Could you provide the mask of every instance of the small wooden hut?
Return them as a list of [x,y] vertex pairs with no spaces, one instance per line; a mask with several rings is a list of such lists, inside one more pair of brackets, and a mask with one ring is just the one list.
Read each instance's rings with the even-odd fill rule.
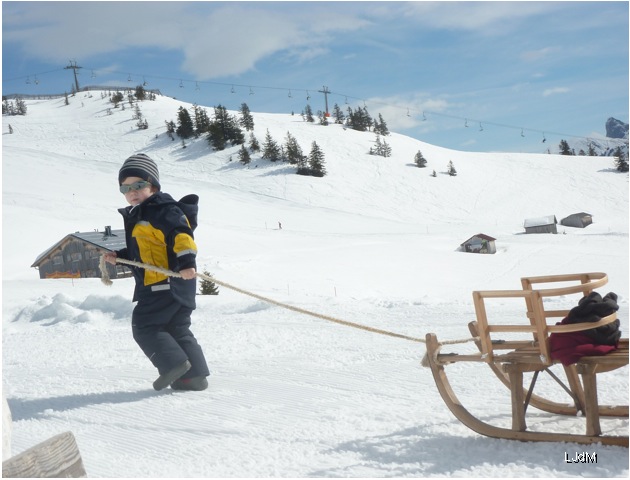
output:
[[[38,269],[41,279],[52,278],[101,278],[101,272],[99,266],[100,258],[102,254],[124,248],[126,244],[124,229],[113,230],[108,225],[103,232],[99,231],[69,234],[37,257],[35,261],[31,266]],[[107,264],[108,274],[111,279],[131,276],[130,270],[122,265],[114,265]]]
[[526,234],[537,233],[550,233],[557,234],[557,220],[554,214],[549,216],[526,219],[524,222],[524,226]]
[[591,214],[583,212],[578,212],[580,213],[575,213],[563,218],[560,222],[562,225],[567,226],[579,228],[584,228],[589,225],[593,223]]
[[492,254],[496,253],[495,238],[481,233],[479,233],[471,237],[460,245],[462,251],[473,253]]

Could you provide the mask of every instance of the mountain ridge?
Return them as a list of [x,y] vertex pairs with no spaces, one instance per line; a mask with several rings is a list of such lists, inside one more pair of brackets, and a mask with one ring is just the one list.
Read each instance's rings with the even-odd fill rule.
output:
[[[318,207],[344,210],[355,205],[347,199],[359,197],[364,205],[374,205],[374,214],[391,219],[403,218],[429,224],[439,224],[442,220],[439,210],[447,210],[456,222],[487,224],[474,211],[492,212],[499,209],[502,202],[493,191],[492,181],[499,179],[517,189],[528,183],[532,199],[510,210],[515,219],[510,228],[517,228],[524,217],[545,214],[550,195],[546,186],[538,185],[536,169],[548,169],[550,162],[562,166],[548,173],[558,185],[566,184],[565,169],[583,168],[587,171],[613,169],[611,159],[547,154],[462,152],[428,144],[394,132],[382,139],[392,146],[392,156],[387,158],[368,154],[377,136],[371,132],[359,132],[333,124],[325,126],[303,121],[299,115],[252,113],[255,123],[254,133],[261,144],[267,131],[279,144],[283,144],[288,131],[294,136],[306,154],[315,140],[323,151],[328,175],[322,178],[306,177],[295,174],[296,168],[287,163],[267,161],[254,154],[250,166],[241,165],[237,159],[238,145],[214,152],[204,136],[187,141],[185,149],[179,140],[171,140],[166,133],[165,122],[174,119],[180,107],[191,109],[192,105],[167,97],[138,103],[150,127],[145,130],[137,128],[132,109],[127,106],[114,109],[106,95],[93,94],[71,97],[69,106],[61,99],[31,101],[27,116],[10,118],[17,133],[31,122],[37,125],[48,120],[48,130],[30,129],[31,143],[44,145],[48,134],[62,141],[64,151],[55,153],[68,155],[78,160],[88,155],[99,159],[100,167],[115,172],[124,159],[119,157],[121,150],[133,154],[141,151],[156,158],[163,176],[207,182],[212,185],[240,184],[253,195],[269,195],[304,206],[311,205],[316,197]],[[37,108],[40,102],[52,102],[56,118],[41,118]],[[417,168],[412,161],[419,150],[428,161],[427,168]],[[447,176],[447,164],[452,161],[458,173],[456,177]],[[514,161],[528,168],[519,168],[520,178],[513,178]],[[73,128],[80,128],[81,140],[76,142]],[[573,213],[567,204],[561,214]],[[81,144],[88,133],[91,144]],[[472,174],[475,170],[485,171],[484,175]],[[472,201],[468,192],[477,191]]]

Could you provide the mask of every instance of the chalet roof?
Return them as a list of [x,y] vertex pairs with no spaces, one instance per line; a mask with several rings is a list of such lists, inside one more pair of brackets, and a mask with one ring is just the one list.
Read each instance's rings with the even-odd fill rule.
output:
[[592,214],[584,212],[578,212],[569,215],[566,217],[564,218],[577,217],[586,217],[584,216],[592,217]]
[[548,216],[526,219],[524,222],[524,228],[533,227],[551,225],[558,223],[555,215],[548,215]]
[[496,238],[480,233],[475,235],[474,235],[461,244],[462,246],[470,242],[474,239],[477,238],[488,241],[494,241],[497,239]]
[[111,235],[107,235],[106,232],[90,232],[80,233],[78,232],[71,235],[80,239],[93,244],[99,247],[105,248],[109,250],[118,250],[126,247],[125,232],[123,228],[118,230],[111,230]]
[[111,230],[111,235],[108,235],[105,231],[81,232],[77,232],[67,235],[53,245],[38,256],[31,267],[35,267],[53,251],[69,239],[74,238],[94,245],[100,248],[111,251],[118,250],[126,247],[125,233],[124,229],[119,229],[115,230]]

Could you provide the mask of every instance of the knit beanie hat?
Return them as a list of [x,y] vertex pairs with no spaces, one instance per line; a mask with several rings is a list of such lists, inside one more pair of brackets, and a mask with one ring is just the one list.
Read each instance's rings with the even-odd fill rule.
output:
[[157,165],[152,159],[145,154],[141,153],[138,153],[126,159],[119,172],[118,180],[120,186],[126,177],[138,177],[149,182],[159,190],[161,189],[159,181],[159,173]]

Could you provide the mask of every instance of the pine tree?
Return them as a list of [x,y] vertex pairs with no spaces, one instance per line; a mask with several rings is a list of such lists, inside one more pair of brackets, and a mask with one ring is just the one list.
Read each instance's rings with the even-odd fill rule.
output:
[[376,145],[374,149],[370,148],[370,154],[372,154],[380,156],[387,157],[391,156],[392,151],[390,145],[386,142],[381,140],[380,136],[377,132],[376,138],[376,142],[375,140]]
[[387,158],[391,156],[392,152],[391,146],[385,141],[383,141],[382,152],[382,156]]
[[347,121],[347,125],[352,129],[354,130],[361,131],[362,130],[360,122],[360,119],[358,115],[355,111],[353,111],[351,107],[348,107]]
[[373,122],[371,117],[368,112],[367,107],[359,107],[355,112],[348,106],[348,120],[347,125],[351,128],[358,131],[367,131],[371,129]]
[[138,120],[136,124],[136,126],[140,129],[147,129],[148,127],[148,123],[145,118],[143,120],[143,115],[138,104],[135,105],[135,106],[133,118]]
[[308,103],[305,108],[305,113],[304,113],[306,120],[307,121],[313,123],[314,121],[313,113],[310,105]]
[[228,137],[232,145],[241,145],[245,143],[245,137],[243,131],[239,128],[238,120],[235,116],[229,115],[227,117],[228,120],[227,125]]
[[275,162],[281,159],[281,153],[280,148],[276,141],[272,137],[267,129],[265,140],[262,147],[263,149],[262,158]]
[[176,127],[174,122],[172,121],[165,121],[166,126],[167,130],[167,134],[171,140],[174,140],[174,135]]
[[225,133],[220,123],[216,122],[212,122],[209,127],[208,132],[207,139],[210,144],[215,150],[220,151],[225,150],[227,143]]
[[449,161],[447,168],[447,173],[451,176],[456,176],[457,174],[457,172],[454,166],[452,161]]
[[146,96],[146,92],[143,86],[142,85],[138,85],[135,90],[135,95],[136,99],[140,101],[145,100]]
[[341,110],[336,102],[333,108],[333,118],[335,119],[335,123],[338,124],[343,124],[345,119],[345,115],[344,114]]
[[244,165],[248,165],[251,161],[251,157],[247,149],[244,145],[241,145],[241,147],[238,153],[239,159],[239,161]]
[[26,104],[22,98],[18,97],[17,97],[15,101],[15,114],[25,116],[27,112],[27,108]]
[[597,155],[593,142],[589,142],[588,147],[588,156],[597,156]]
[[346,125],[347,126],[351,128],[354,129],[353,122],[353,111],[351,107],[349,106],[347,107],[346,122],[345,121]]
[[[201,295],[219,295],[219,290],[215,283],[210,280],[203,278],[200,283],[200,291]],[[207,271],[203,271],[204,275],[211,277],[211,274]]]
[[384,147],[383,146],[383,142],[381,142],[380,135],[377,134],[376,137],[376,142],[375,140],[376,145],[374,151],[375,154],[379,156],[383,156]]
[[220,105],[215,108],[215,119],[210,123],[208,140],[216,150],[223,150],[229,141],[233,145],[242,145],[245,141],[243,132],[238,126],[235,118],[231,116],[223,106]]
[[254,131],[254,120],[249,108],[246,103],[242,103],[240,111],[241,117],[238,123],[247,131]]
[[572,152],[568,143],[566,140],[561,140],[561,141],[559,145],[560,154],[565,155],[572,155]]
[[296,165],[303,156],[302,150],[294,136],[292,136],[290,132],[287,132],[287,136],[286,141],[284,147],[285,155],[290,164]]
[[423,168],[426,167],[427,161],[423,156],[423,155],[419,149],[414,158],[414,162],[419,168]]
[[324,154],[320,148],[315,141],[313,141],[311,151],[308,158],[310,172],[311,176],[322,177],[327,174],[326,173],[324,157]]
[[364,128],[364,132],[365,130],[369,131],[372,127],[374,122],[368,111],[366,106],[365,106],[361,109],[359,109],[360,113],[361,123]]
[[138,104],[136,104],[134,108],[134,113],[132,117],[134,119],[140,120],[141,121],[143,117],[142,113]]
[[383,136],[387,136],[390,133],[384,120],[381,114],[379,112],[379,120],[374,122],[374,131],[379,134]]
[[12,115],[13,113],[13,105],[7,99],[3,97],[2,106],[2,114],[5,115]]
[[186,139],[190,137],[194,134],[194,126],[188,110],[180,106],[178,110],[177,120],[178,126],[176,130],[177,135],[182,139]]
[[615,164],[617,171],[622,172],[629,172],[629,164],[627,159],[621,147],[617,147],[614,154],[615,158]]
[[[118,108],[119,103],[123,101],[124,99],[124,97],[122,93],[121,92],[117,92],[111,97],[111,101],[114,105],[114,108]],[[66,95],[66,101],[67,99],[67,93]]]
[[250,132],[250,138],[249,149],[253,152],[259,152],[261,148],[259,143],[253,132]]
[[208,132],[210,127],[211,122],[207,113],[206,109],[202,108],[197,105],[193,106],[195,118],[195,134],[198,136]]
[[374,147],[370,147],[369,154],[372,155],[380,155],[381,149],[382,149],[382,145],[380,140],[380,136],[377,134]]
[[310,170],[308,166],[308,157],[304,155],[297,160],[297,169],[296,173],[300,175],[310,175]]

